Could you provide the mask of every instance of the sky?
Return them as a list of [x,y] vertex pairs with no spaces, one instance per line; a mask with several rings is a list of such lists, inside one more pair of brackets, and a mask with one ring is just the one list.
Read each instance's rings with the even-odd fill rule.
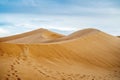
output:
[[95,28],[103,31],[115,36],[120,35],[120,0],[0,0],[0,37],[3,37],[17,34],[41,28],[45,28],[53,31],[68,35],[69,34],[73,32],[81,29],[90,28]]

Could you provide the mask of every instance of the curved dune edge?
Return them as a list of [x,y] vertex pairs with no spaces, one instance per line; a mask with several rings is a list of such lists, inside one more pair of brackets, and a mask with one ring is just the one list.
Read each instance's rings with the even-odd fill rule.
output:
[[40,28],[40,29],[28,32],[16,35],[12,36],[11,36],[0,38],[0,42],[5,42],[18,43],[24,43],[22,42],[27,43],[29,43],[30,40],[31,42],[36,40],[40,40],[38,41],[41,42],[45,40],[50,40],[58,38],[64,37],[64,35],[53,32],[46,29]]
[[35,43],[20,43],[13,39],[12,40],[16,42],[13,42],[12,43],[10,38],[10,41],[8,38],[7,40],[8,42],[2,40],[0,44],[0,71],[1,71],[0,75],[0,79],[3,80],[105,80],[120,80],[120,40],[118,37],[112,36],[101,31],[94,29],[84,29],[86,30],[79,31],[67,36],[63,36],[52,40]]
[[[52,32],[45,29],[40,29],[25,33],[18,35],[7,37],[2,38],[1,37],[0,42],[7,43],[11,43],[24,44],[28,44],[26,43],[31,44],[46,43],[62,42],[70,41],[83,37],[93,33],[95,33],[102,32],[96,29],[89,28],[87,29],[81,30],[73,33],[67,36],[66,36]],[[47,36],[46,34],[47,32]]]

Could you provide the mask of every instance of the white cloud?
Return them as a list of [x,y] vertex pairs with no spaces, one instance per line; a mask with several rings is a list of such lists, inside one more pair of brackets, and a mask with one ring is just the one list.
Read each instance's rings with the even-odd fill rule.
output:
[[[7,15],[3,14],[5,15],[0,16],[1,17],[0,22],[6,22],[11,24],[12,25],[1,26],[2,29],[0,36],[2,36],[14,34],[20,33],[36,29],[42,28],[51,29],[49,30],[54,30],[58,31],[57,30],[61,31],[61,33],[65,33],[67,32],[71,33],[77,30],[87,28],[96,28],[104,31],[113,35],[120,35],[120,31],[119,24],[120,26],[119,20],[120,22],[120,17],[116,16],[94,16],[90,17],[86,16],[62,16],[58,15],[54,16],[46,15],[19,15],[21,14],[17,15],[15,14],[11,15]],[[7,34],[4,34],[8,32],[11,32]]]
[[50,25],[52,26],[47,25],[45,26],[43,26],[43,28],[50,29],[54,29],[64,31],[74,31],[78,29],[75,27],[64,27],[66,26],[63,27],[59,25],[54,26]]
[[8,30],[1,28],[0,29],[0,34],[8,34],[10,32]]
[[4,37],[5,36],[10,35],[10,31],[6,29],[2,28],[0,28],[0,37]]
[[[4,4],[5,7],[10,7],[7,9],[11,9],[8,11],[13,12],[15,12],[28,13],[28,14],[31,13],[48,14],[64,14],[68,15],[70,14],[74,15],[78,14],[79,15],[84,15],[82,14],[90,16],[95,14],[96,15],[113,15],[120,14],[120,9],[119,9],[120,7],[116,5],[119,4],[119,1],[105,0],[65,0],[66,2],[64,3],[64,1],[56,0],[26,0],[28,1],[24,0],[11,0],[13,1],[7,0],[2,0],[1,2],[0,0],[0,4]],[[62,1],[63,1],[63,3],[61,3]]]

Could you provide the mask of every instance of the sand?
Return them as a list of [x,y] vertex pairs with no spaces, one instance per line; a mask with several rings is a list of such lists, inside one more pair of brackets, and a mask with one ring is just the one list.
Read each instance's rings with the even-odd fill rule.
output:
[[64,35],[49,31],[49,30],[41,28],[41,29],[36,30],[29,32],[28,32],[21,34],[7,37],[1,38],[0,37],[0,42],[4,42],[3,41],[5,42],[12,43],[39,43],[44,41],[53,40],[57,38],[60,38],[64,36]]
[[22,34],[1,38],[0,39],[0,80],[120,80],[120,38],[111,35],[96,29],[94,29],[88,28],[90,29],[86,29],[78,31],[67,36],[61,34],[55,33],[45,29],[40,29],[29,32],[27,32]]

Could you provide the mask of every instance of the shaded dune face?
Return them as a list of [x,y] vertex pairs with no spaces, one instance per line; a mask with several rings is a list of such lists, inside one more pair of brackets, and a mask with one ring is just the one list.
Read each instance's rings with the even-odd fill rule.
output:
[[94,29],[86,29],[78,31],[70,35],[66,36],[49,31],[44,29],[40,30],[38,30],[23,34],[0,39],[0,68],[0,80],[120,80],[120,39],[117,37],[110,35],[98,30]]

